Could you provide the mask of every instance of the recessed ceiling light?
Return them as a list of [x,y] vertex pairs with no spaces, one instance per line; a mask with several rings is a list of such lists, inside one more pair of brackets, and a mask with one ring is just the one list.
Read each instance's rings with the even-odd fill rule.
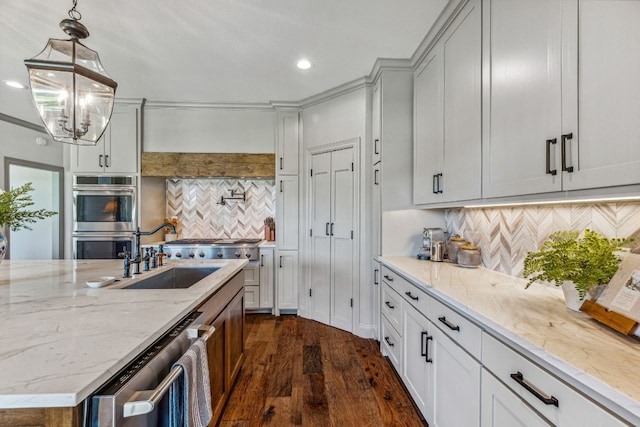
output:
[[27,86],[24,85],[16,81],[6,80],[4,80],[5,84],[13,88],[22,89],[27,89]]
[[305,59],[301,59],[296,64],[299,69],[305,70],[311,68],[312,66],[311,62]]

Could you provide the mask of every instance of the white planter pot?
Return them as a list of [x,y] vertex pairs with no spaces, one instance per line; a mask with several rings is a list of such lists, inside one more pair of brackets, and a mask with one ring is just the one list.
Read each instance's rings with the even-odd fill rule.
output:
[[579,294],[573,282],[569,281],[564,281],[561,286],[565,298],[565,302],[568,308],[574,311],[578,311],[582,305],[584,301],[579,298]]

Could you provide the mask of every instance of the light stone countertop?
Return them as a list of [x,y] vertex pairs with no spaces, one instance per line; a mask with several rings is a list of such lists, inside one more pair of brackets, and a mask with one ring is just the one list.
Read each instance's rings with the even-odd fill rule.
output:
[[[82,260],[16,261],[5,260],[0,265],[0,408],[57,407],[73,407],[80,403],[183,317],[209,297],[246,264],[246,260],[179,261],[180,263],[221,265],[222,268],[189,288],[183,289],[151,290],[117,289],[126,285],[169,269],[175,262],[131,278],[121,279],[123,269],[121,260]],[[103,276],[116,276],[121,280],[107,287],[94,289],[87,286],[86,281]]]
[[616,332],[592,319],[588,315],[566,309],[561,289],[535,284],[525,290],[527,281],[483,268],[469,269],[448,263],[435,263],[410,257],[379,257],[382,263],[422,288],[431,295],[458,310],[486,330],[580,391],[614,411],[636,425],[640,425],[640,342]]

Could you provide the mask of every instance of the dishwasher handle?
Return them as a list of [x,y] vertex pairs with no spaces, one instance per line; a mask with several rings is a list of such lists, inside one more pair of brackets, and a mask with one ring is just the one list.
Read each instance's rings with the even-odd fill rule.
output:
[[[129,401],[125,402],[123,406],[123,416],[124,418],[151,413],[168,391],[173,383],[179,378],[183,371],[182,366],[175,366],[154,390],[143,390],[135,392],[131,397]],[[202,325],[197,328],[193,328],[195,332],[196,336],[203,332],[201,339],[206,340],[212,335],[215,329],[212,325]]]

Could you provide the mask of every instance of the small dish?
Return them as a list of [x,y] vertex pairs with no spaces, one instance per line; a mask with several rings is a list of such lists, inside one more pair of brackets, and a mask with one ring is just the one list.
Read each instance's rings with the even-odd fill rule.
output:
[[89,287],[94,288],[98,288],[106,286],[112,284],[116,279],[116,277],[112,276],[104,276],[98,278],[87,280],[86,283]]

